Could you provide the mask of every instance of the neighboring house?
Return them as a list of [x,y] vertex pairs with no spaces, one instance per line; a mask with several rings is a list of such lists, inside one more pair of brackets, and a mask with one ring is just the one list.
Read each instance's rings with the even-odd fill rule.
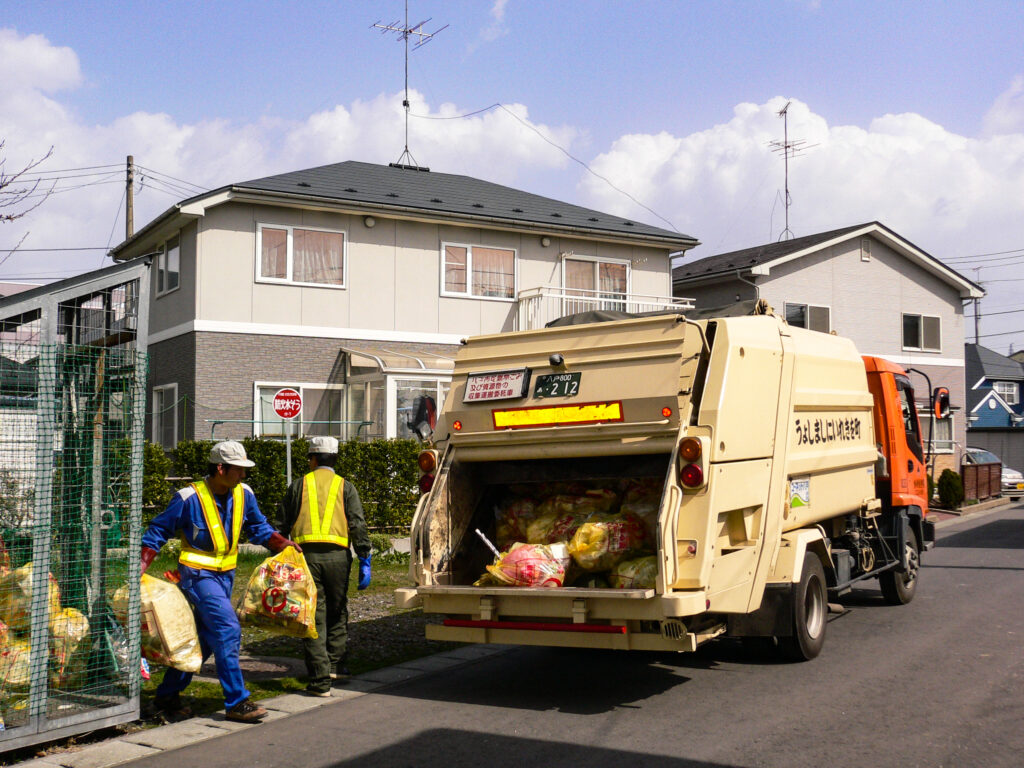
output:
[[1009,356],[1011,359],[1024,364],[1024,350],[1020,351],[1014,352]]
[[984,448],[999,456],[1004,464],[1019,470],[1024,469],[1024,364],[977,344],[965,344],[968,418],[968,442],[974,447]]
[[226,186],[177,203],[111,252],[115,259],[153,258],[150,324],[151,439],[169,447],[181,439],[283,434],[284,425],[272,410],[272,394],[284,385],[300,389],[305,403],[298,432],[362,438],[408,436],[404,418],[417,394],[444,397],[460,340],[469,335],[539,327],[561,314],[598,308],[644,311],[690,303],[672,298],[670,255],[696,246],[695,238],[469,177],[438,173],[417,167],[345,162]]
[[[964,300],[984,296],[982,288],[878,222],[872,222],[713,256],[678,266],[673,272],[674,294],[691,296],[704,313],[710,307],[758,298],[764,299],[792,325],[850,337],[862,354],[882,357],[925,374],[933,387],[948,387],[954,414],[936,424],[933,444],[936,474],[946,467],[959,468],[959,454],[965,446],[966,426],[962,412],[966,399],[964,375]],[[911,373],[926,443],[930,425],[927,384],[923,375]]]

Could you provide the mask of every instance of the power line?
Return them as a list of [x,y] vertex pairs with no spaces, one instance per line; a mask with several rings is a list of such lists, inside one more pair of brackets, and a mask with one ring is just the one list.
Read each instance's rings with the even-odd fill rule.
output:
[[632,195],[614,184],[609,179],[593,170],[587,163],[571,154],[564,148],[546,136],[534,126],[521,118],[501,103],[495,103],[487,107],[463,115],[443,117],[413,114],[411,116],[422,119],[444,120],[461,119],[474,116],[495,109],[501,109],[520,123],[535,133],[547,143],[556,148],[572,161],[580,165],[590,174],[603,181],[610,187],[624,196],[665,223],[674,231],[679,232],[678,228],[670,221],[640,201]]
[[64,247],[42,248],[11,248],[13,249],[0,248],[0,252],[11,252],[15,251],[22,252],[40,252],[63,251],[83,251],[106,250],[108,246],[97,246],[95,247]]
[[172,180],[195,188],[202,191],[208,191],[208,188],[185,180],[180,179],[150,168],[136,164],[136,168],[143,170],[150,174],[165,177]]
[[106,165],[88,166],[63,169],[51,169],[44,171],[27,171],[19,175],[40,175],[62,173],[108,168],[119,167],[119,164],[110,164]]
[[988,338],[1000,336],[1013,335],[1024,334],[1024,330],[1017,330],[1008,332],[985,334],[981,334],[978,338]]

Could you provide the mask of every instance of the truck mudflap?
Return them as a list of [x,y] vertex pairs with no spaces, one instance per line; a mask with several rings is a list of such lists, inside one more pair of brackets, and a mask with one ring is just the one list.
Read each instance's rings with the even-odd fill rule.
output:
[[463,642],[619,649],[691,651],[705,641],[726,631],[724,623],[706,615],[707,602],[703,591],[658,595],[654,589],[605,589],[497,587],[472,587],[435,585],[406,589],[396,595],[396,602],[407,605],[421,603],[426,613],[443,615],[442,624],[427,624],[427,639]]

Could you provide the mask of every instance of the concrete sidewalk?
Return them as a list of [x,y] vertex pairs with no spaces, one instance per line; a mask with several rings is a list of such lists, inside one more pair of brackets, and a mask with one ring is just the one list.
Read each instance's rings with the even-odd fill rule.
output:
[[[250,728],[258,728],[260,724],[244,724],[226,720],[223,711],[207,716],[197,716],[181,722],[148,729],[84,747],[78,750],[55,754],[15,764],[11,768],[105,768]],[[508,646],[471,645],[355,676],[345,683],[335,685],[332,698],[322,698],[293,693],[259,701],[270,712],[262,723],[270,722],[321,707],[333,706],[378,690],[422,676],[446,671],[506,651]]]

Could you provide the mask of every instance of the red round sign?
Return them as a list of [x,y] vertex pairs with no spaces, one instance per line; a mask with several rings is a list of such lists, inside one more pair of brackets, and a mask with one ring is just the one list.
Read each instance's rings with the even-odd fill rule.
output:
[[276,414],[283,419],[288,420],[294,419],[301,413],[302,407],[302,399],[300,393],[291,388],[284,388],[277,391],[273,398],[273,408]]

